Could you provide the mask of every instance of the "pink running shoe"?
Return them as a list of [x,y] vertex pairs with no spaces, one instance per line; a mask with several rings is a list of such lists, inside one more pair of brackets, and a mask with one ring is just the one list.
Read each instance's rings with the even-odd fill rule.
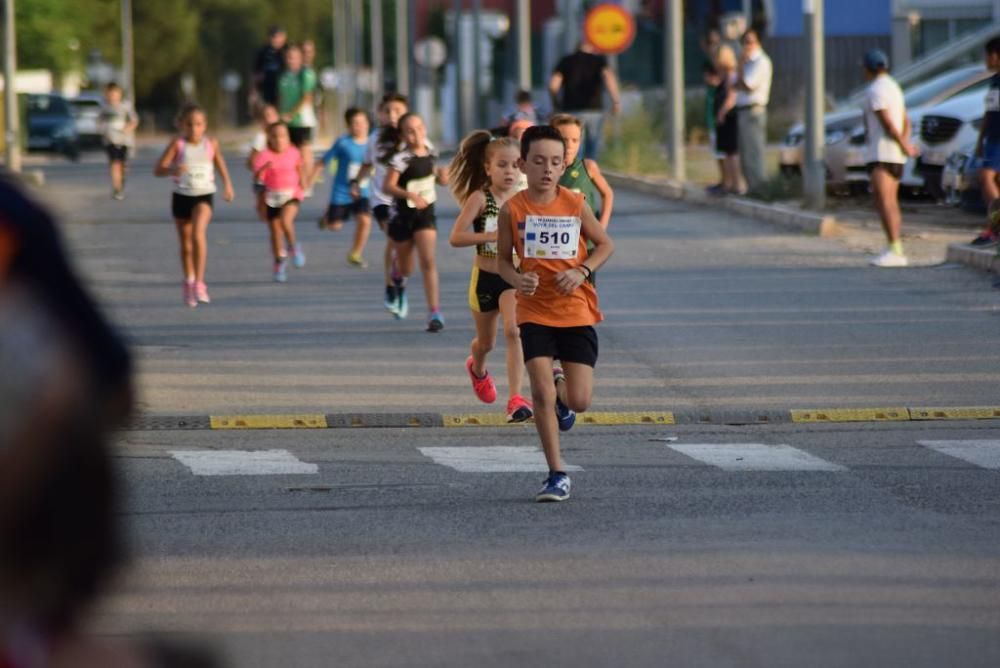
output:
[[197,302],[207,304],[211,302],[207,289],[206,283],[199,281],[194,284],[194,292]]
[[507,423],[517,423],[524,422],[533,417],[533,409],[532,404],[520,395],[514,395],[509,400],[507,404]]
[[185,304],[190,307],[196,307],[198,303],[195,292],[195,282],[184,280],[182,287],[182,297]]
[[472,370],[473,362],[473,358],[470,354],[466,361],[466,368],[471,379],[474,392],[479,400],[485,403],[494,403],[497,396],[496,387],[492,377],[487,370],[482,377],[477,377]]

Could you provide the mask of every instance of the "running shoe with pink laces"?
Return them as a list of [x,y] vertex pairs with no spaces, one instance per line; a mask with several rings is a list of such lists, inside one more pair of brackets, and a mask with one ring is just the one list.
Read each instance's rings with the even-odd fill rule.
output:
[[520,395],[514,395],[509,400],[507,404],[507,423],[517,423],[524,422],[533,417],[533,408],[532,404]]
[[206,282],[200,281],[194,284],[194,292],[197,302],[207,304],[211,302],[207,289]]
[[193,281],[184,280],[182,286],[182,298],[185,304],[190,307],[196,307],[198,303],[195,292],[195,282]]
[[466,368],[472,382],[473,390],[479,400],[485,403],[494,403],[497,396],[496,387],[493,379],[489,372],[484,370],[484,375],[481,377],[476,376],[472,369],[474,361],[471,355],[466,359]]

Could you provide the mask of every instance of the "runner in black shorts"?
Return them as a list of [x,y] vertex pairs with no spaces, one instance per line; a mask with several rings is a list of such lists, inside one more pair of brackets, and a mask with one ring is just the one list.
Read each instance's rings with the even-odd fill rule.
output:
[[[424,122],[418,114],[409,113],[400,118],[398,130],[404,146],[389,161],[383,191],[394,198],[395,216],[389,224],[388,232],[396,252],[399,270],[404,279],[413,273],[415,266],[414,249],[420,257],[428,310],[427,331],[438,332],[444,328],[444,319],[439,308],[439,281],[435,258],[436,232],[436,219],[434,205],[436,198],[436,185],[445,185],[448,179],[448,169],[436,166],[437,157],[427,140]],[[400,319],[406,316],[405,286],[400,286],[399,309],[393,314]]]

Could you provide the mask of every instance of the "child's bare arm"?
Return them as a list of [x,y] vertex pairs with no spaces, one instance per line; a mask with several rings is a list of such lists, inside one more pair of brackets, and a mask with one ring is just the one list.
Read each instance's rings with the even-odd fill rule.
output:
[[601,215],[599,221],[600,225],[605,229],[608,227],[612,213],[614,201],[614,193],[612,188],[603,175],[596,161],[589,159],[585,159],[585,166],[593,182],[601,197]]
[[213,161],[215,166],[222,178],[224,187],[224,191],[223,196],[226,201],[232,201],[234,198],[234,190],[226,164],[217,140],[213,139],[212,142],[214,149],[214,156]]
[[497,232],[481,233],[474,232],[470,229],[475,218],[481,214],[485,206],[485,195],[480,191],[475,191],[467,199],[455,221],[454,225],[449,236],[449,244],[454,247],[468,247],[497,240]]
[[581,232],[585,238],[593,242],[595,246],[588,257],[580,265],[561,272],[555,276],[555,284],[558,291],[564,295],[570,294],[582,284],[593,273],[604,264],[614,251],[614,245],[610,237],[594,215],[588,205],[585,204],[581,215]]
[[176,157],[177,148],[176,141],[171,141],[162,154],[160,158],[154,167],[154,175],[160,177],[173,175],[176,172],[172,165]]

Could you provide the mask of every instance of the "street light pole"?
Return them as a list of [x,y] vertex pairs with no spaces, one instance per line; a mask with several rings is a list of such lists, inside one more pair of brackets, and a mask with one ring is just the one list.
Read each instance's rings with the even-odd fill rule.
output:
[[665,37],[664,60],[665,88],[667,104],[666,141],[671,175],[678,181],[684,181],[686,177],[684,134],[684,105],[682,0],[666,0],[664,12],[664,31]]
[[483,127],[482,92],[480,87],[481,77],[481,42],[482,38],[481,21],[481,0],[472,0],[473,34],[472,38],[473,46],[473,74],[472,78],[473,96],[473,127]]
[[396,42],[397,46],[396,57],[396,90],[405,95],[410,95],[410,80],[409,55],[410,49],[407,4],[405,0],[396,0],[395,11]]
[[530,0],[517,0],[517,26],[518,60],[518,79],[519,89],[531,91],[532,87],[531,66],[531,11]]
[[377,106],[384,92],[384,47],[383,43],[384,37],[383,29],[382,0],[371,0],[370,7],[371,52],[373,95]]
[[455,64],[455,126],[456,136],[459,141],[465,136],[465,108],[464,79],[465,72],[464,59],[462,55],[462,37],[461,20],[463,8],[463,0],[453,0],[453,39],[452,54]]
[[122,69],[122,84],[125,91],[125,97],[135,103],[134,70],[133,20],[131,0],[121,0]]
[[4,42],[4,61],[3,65],[4,81],[5,153],[5,160],[7,169],[13,172],[21,172],[21,157],[19,143],[19,111],[17,102],[16,83],[16,45],[14,0],[3,0]]
[[825,131],[823,117],[825,92],[824,69],[824,17],[823,0],[803,0],[804,18],[804,37],[808,52],[807,61],[808,80],[806,90],[805,159],[803,167],[804,202],[805,207],[811,209],[822,209],[825,205]]

